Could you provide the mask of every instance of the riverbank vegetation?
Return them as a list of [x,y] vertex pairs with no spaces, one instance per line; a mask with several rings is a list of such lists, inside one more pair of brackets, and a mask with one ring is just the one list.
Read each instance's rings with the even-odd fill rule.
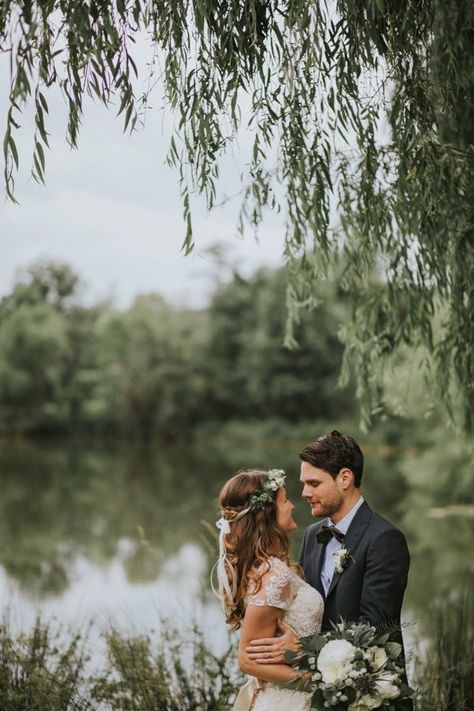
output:
[[[105,632],[102,639],[106,649],[104,661],[98,664],[96,650],[93,664],[87,650],[87,635],[62,635],[58,638],[45,624],[38,621],[30,633],[14,634],[5,625],[0,628],[0,706],[3,711],[228,711],[232,704],[235,692],[242,680],[237,670],[235,645],[230,644],[223,653],[216,653],[198,627],[186,632],[167,627],[158,634],[129,636],[112,627]],[[416,675],[412,683],[416,689],[415,711],[470,711],[474,705],[474,622],[472,597],[465,593],[453,600],[444,599],[437,608],[433,637],[416,667]]]

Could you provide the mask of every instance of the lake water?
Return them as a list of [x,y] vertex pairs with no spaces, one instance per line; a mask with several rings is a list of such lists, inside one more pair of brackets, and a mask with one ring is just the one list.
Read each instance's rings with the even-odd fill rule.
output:
[[[163,619],[184,626],[197,619],[203,626],[210,642],[218,647],[227,643],[227,633],[218,604],[210,591],[209,575],[216,553],[216,499],[221,485],[236,469],[251,466],[284,468],[287,472],[288,490],[296,505],[295,517],[300,525],[292,540],[295,557],[304,527],[312,522],[307,505],[300,497],[298,449],[302,442],[281,444],[269,443],[262,447],[231,446],[211,442],[197,447],[169,447],[133,445],[125,442],[102,444],[81,441],[0,442],[0,592],[3,610],[8,610],[11,625],[17,629],[30,627],[38,613],[45,620],[54,619],[66,626],[83,626],[92,618],[99,630],[110,621],[135,633],[158,629]],[[366,447],[366,467],[362,491],[370,505],[405,531],[412,556],[410,579],[405,599],[404,618],[417,624],[406,631],[408,639],[429,637],[433,606],[472,578],[471,545],[474,532],[474,520],[470,507],[433,507],[410,486],[397,466],[397,453]]]

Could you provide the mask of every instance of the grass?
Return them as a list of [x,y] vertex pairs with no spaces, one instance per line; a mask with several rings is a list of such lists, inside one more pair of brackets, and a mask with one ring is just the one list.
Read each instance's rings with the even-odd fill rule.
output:
[[84,641],[80,635],[75,635],[67,641],[60,635],[37,620],[35,626],[29,633],[11,634],[8,623],[0,626],[0,710],[5,711],[87,711],[94,708],[84,693],[85,681],[85,670],[88,658],[85,652]]
[[474,598],[472,593],[465,592],[456,599],[438,606],[432,611],[435,634],[428,651],[427,657],[417,675],[420,679],[419,696],[417,707],[420,711],[474,711]]
[[30,633],[13,634],[6,623],[0,629],[0,711],[226,711],[231,707],[236,690],[243,681],[236,669],[234,645],[230,645],[223,655],[217,655],[206,645],[202,631],[194,627],[186,637],[169,626],[156,643],[145,635],[130,637],[113,628],[104,633],[108,657],[101,669],[93,671],[86,652],[87,635],[68,635],[56,633],[38,620]]
[[188,638],[169,628],[164,633],[158,644],[154,645],[148,636],[126,637],[115,629],[110,630],[106,635],[108,662],[106,670],[92,682],[92,697],[103,704],[104,708],[116,711],[226,711],[231,707],[235,690],[241,682],[240,675],[235,674],[235,648],[231,644],[222,656],[217,655],[209,649],[204,640],[203,632],[194,627]]
[[[7,623],[0,627],[0,710],[5,711],[227,711],[232,705],[235,693],[242,680],[236,668],[236,650],[233,644],[220,657],[210,649],[201,630],[195,628],[184,634],[168,626],[156,639],[146,635],[129,636],[112,627],[104,633],[107,655],[101,668],[93,669],[86,653],[87,635],[65,635],[54,632],[38,620],[30,633],[12,634]],[[433,636],[425,659],[417,662],[415,711],[472,711],[474,707],[474,608],[472,595],[467,592],[433,610]]]

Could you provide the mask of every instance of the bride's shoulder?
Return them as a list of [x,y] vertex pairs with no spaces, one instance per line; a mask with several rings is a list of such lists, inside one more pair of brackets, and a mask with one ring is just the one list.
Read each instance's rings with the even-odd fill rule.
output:
[[292,565],[281,559],[273,556],[270,556],[257,567],[256,571],[258,576],[262,578],[270,577],[276,575],[280,578],[291,579],[300,577],[299,575]]
[[269,561],[272,566],[278,567],[282,569],[284,568],[288,568],[289,570],[289,565],[285,561],[280,558],[273,556],[269,556]]
[[282,560],[274,556],[270,556],[256,566],[256,570],[260,573],[264,574],[268,572],[272,569],[283,570],[290,567]]
[[284,561],[275,557],[270,557],[258,565],[255,571],[256,575],[249,582],[247,594],[247,604],[262,606],[267,605],[287,609],[290,604],[295,597],[298,587],[295,583],[295,574],[289,565]]

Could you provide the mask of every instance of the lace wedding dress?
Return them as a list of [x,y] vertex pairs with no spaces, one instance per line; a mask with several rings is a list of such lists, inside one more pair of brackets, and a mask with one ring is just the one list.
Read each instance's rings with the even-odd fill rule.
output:
[[[247,605],[270,606],[284,610],[283,622],[291,628],[298,637],[309,636],[320,631],[324,608],[323,599],[319,592],[301,579],[296,572],[278,558],[270,558],[269,563],[271,568],[268,572],[263,568],[265,572],[262,588],[254,595],[251,590],[246,601]],[[261,688],[256,695],[254,705],[250,707],[252,711],[310,711],[310,694],[283,688],[270,682],[260,682]],[[236,703],[235,710],[239,708]]]

